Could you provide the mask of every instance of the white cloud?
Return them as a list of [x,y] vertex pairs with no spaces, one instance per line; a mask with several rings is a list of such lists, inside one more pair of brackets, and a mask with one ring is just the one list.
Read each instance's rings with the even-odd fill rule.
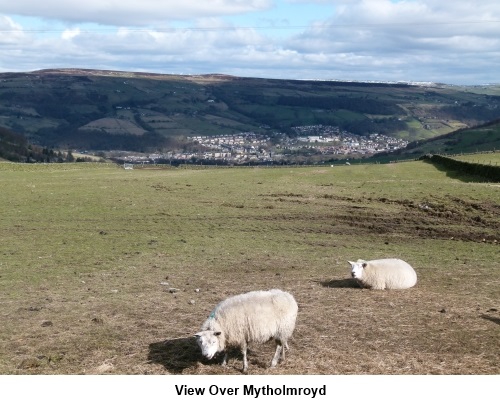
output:
[[[413,1],[365,0],[359,1],[342,2],[333,15],[327,19],[317,22],[307,30],[289,39],[286,46],[302,54],[316,54],[320,53],[330,55],[332,61],[338,60],[337,67],[344,63],[344,59],[338,56],[350,54],[355,55],[374,69],[378,66],[383,66],[389,76],[398,72],[407,74],[406,79],[425,79],[425,74],[432,75],[432,80],[479,81],[486,77],[494,77],[494,67],[500,44],[500,3],[493,1],[485,1],[473,4],[463,1],[442,1],[438,2],[426,0]],[[488,71],[475,71],[467,66],[473,66],[478,59],[482,59],[483,67],[488,66]],[[365,72],[365,65],[357,63],[356,68]],[[455,78],[446,74],[446,70],[453,71]],[[442,77],[437,77],[438,72],[437,65],[441,69]],[[350,75],[356,74],[355,70],[347,71]],[[466,74],[460,75],[461,65]]]
[[18,44],[22,42],[26,39],[26,36],[21,25],[15,23],[12,19],[7,16],[0,15],[0,44],[4,45],[13,44]]
[[0,10],[6,14],[36,17],[73,23],[86,23],[90,22],[105,25],[116,25],[139,26],[163,23],[174,20],[190,20],[203,17],[214,16],[232,15],[268,9],[271,5],[271,0],[184,0],[180,1],[176,0],[88,0],[69,3],[67,0],[46,0],[42,1],[22,0],[0,0]]
[[61,35],[62,39],[67,40],[71,40],[81,33],[81,30],[78,28],[74,29],[70,29],[64,30],[64,31]]

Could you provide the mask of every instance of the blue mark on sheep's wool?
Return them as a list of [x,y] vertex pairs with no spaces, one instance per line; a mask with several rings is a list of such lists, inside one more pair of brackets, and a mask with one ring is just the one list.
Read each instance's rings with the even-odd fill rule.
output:
[[215,318],[215,313],[219,305],[217,305],[210,314],[208,318]]

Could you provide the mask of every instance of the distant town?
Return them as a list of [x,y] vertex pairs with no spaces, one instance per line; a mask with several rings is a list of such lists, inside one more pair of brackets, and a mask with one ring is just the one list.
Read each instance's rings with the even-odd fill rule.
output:
[[175,151],[161,153],[124,155],[119,158],[126,163],[140,164],[184,162],[215,164],[253,164],[303,162],[317,163],[325,160],[338,159],[344,159],[350,157],[370,156],[376,153],[394,151],[407,146],[408,142],[404,140],[380,134],[371,134],[367,136],[361,136],[344,131],[334,126],[312,125],[292,127],[293,136],[280,133],[276,133],[272,136],[259,134],[254,132],[246,132],[234,134],[224,134],[212,136],[198,136],[188,137],[188,143],[183,152]]

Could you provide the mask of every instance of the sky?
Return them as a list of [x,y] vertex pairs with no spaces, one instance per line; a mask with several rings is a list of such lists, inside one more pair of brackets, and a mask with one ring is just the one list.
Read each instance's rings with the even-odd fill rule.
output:
[[85,68],[172,74],[205,74],[216,73],[247,77],[332,80],[433,82],[462,85],[500,84],[500,2],[496,0],[464,1],[458,0],[102,0],[71,2],[64,0],[0,0],[0,72],[23,72],[54,68]]

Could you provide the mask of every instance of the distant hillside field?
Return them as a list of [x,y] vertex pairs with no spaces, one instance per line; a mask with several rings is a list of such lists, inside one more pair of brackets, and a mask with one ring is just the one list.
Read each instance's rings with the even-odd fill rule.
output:
[[135,124],[129,121],[123,119],[109,118],[102,118],[91,122],[79,128],[79,130],[84,131],[102,131],[111,134],[139,135],[143,135],[146,131]]
[[472,163],[476,163],[488,165],[500,165],[500,151],[494,153],[488,153],[480,154],[482,153],[466,155],[453,156],[453,159]]
[[376,161],[387,161],[401,159],[418,158],[426,154],[458,155],[465,154],[476,154],[480,152],[492,152],[500,150],[500,121],[496,120],[491,123],[472,128],[458,130],[446,135],[431,139],[411,142],[407,148],[401,149],[392,154],[380,154],[369,160]]
[[110,150],[165,150],[188,136],[204,136],[250,132],[264,133],[274,139],[281,133],[294,134],[291,127],[313,125],[334,126],[358,135],[380,133],[413,141],[439,136],[463,128],[485,123],[499,118],[500,104],[500,86],[477,86],[465,87],[437,84],[413,85],[402,83],[371,83],[244,78],[221,75],[188,76],[73,69],[57,69],[23,73],[0,73],[0,126],[26,136],[30,142],[52,148]]

